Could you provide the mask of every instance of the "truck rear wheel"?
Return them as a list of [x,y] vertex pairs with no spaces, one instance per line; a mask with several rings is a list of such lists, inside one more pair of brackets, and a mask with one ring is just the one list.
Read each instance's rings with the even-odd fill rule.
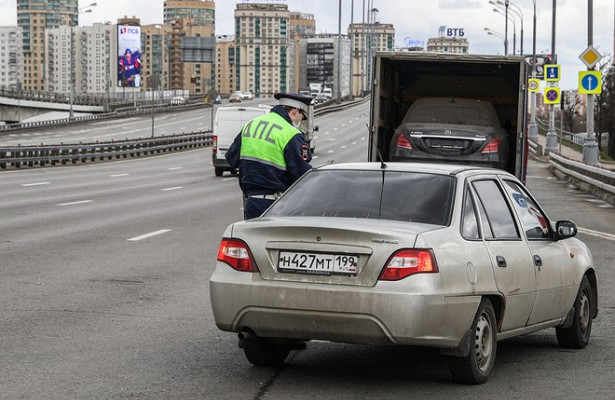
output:
[[223,175],[224,169],[219,167],[215,167],[215,176],[217,177],[221,177]]

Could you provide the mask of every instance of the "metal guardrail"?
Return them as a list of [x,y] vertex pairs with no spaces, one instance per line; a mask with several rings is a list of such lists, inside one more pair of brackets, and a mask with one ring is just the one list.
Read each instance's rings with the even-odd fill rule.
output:
[[16,146],[0,147],[0,169],[55,165],[61,165],[120,159],[152,155],[168,152],[211,146],[213,139],[211,130],[191,133],[142,139],[130,139],[119,141],[88,143],[30,146]]

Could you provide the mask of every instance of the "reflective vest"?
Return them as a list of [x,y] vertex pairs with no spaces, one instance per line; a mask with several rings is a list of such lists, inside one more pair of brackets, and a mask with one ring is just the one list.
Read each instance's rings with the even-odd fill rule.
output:
[[240,158],[243,160],[250,160],[264,163],[279,169],[285,170],[287,165],[284,155],[284,150],[289,141],[300,132],[297,128],[290,124],[281,116],[273,111],[263,116],[255,118],[245,125],[242,132]]

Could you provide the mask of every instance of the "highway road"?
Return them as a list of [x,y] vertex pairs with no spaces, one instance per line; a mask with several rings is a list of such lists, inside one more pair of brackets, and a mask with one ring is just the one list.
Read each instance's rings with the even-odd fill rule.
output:
[[[54,126],[45,126],[23,130],[0,132],[0,146],[55,144],[92,143],[96,141],[106,141],[143,138],[148,138],[152,136],[152,113],[146,113],[122,118]],[[186,108],[180,107],[171,107],[154,113],[154,136],[169,135],[200,131],[211,130],[212,124],[211,107]],[[222,105],[214,105],[214,113],[219,107],[238,106],[256,106],[260,103],[274,104],[275,100],[254,99],[249,101],[229,104],[225,99]]]
[[[600,280],[600,315],[594,322],[592,340],[585,350],[565,350],[558,347],[553,329],[500,343],[493,380],[482,386],[464,386],[451,383],[447,365],[437,352],[427,349],[360,346],[320,342],[309,343],[306,350],[293,352],[284,368],[275,369],[254,367],[246,361],[234,335],[216,329],[211,311],[208,287],[221,234],[228,224],[242,218],[241,197],[236,178],[228,174],[215,178],[209,148],[154,157],[77,166],[37,168],[0,172],[0,399],[328,399],[464,398],[571,398],[614,399],[615,353],[615,270],[615,209],[551,176],[546,164],[530,161],[528,185],[554,219],[572,219],[578,223],[581,237],[593,251]],[[317,118],[320,129],[313,164],[366,160],[368,105]],[[168,116],[168,126],[179,126],[188,119],[199,125],[198,111]],[[92,136],[109,134],[111,127],[92,124],[80,127]]]

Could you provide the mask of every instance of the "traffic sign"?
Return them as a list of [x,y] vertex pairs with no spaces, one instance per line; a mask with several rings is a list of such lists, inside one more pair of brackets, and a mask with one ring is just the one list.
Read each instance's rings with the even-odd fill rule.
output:
[[587,67],[587,68],[591,69],[602,59],[602,55],[592,46],[590,45],[578,56],[581,60]]
[[539,90],[539,84],[540,80],[538,79],[529,79],[528,82],[528,88],[530,92],[538,92]]
[[559,64],[548,64],[544,66],[545,74],[545,81],[551,81],[549,82],[560,81],[560,78],[561,80],[560,71],[561,69]]
[[544,104],[556,104],[560,103],[560,91],[559,87],[550,87],[545,90],[544,97]]
[[600,94],[602,87],[602,76],[601,71],[580,71],[579,74],[579,90],[578,90],[580,94]]

